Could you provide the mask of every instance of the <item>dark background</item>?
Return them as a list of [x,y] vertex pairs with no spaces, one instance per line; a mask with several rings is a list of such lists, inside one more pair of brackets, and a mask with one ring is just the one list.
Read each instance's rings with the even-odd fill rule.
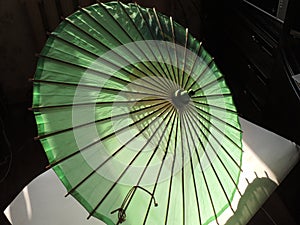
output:
[[[299,88],[290,76],[300,73],[298,56],[299,50],[299,39],[291,34],[291,30],[299,30],[299,23],[296,17],[300,9],[298,0],[290,0],[285,23],[279,22],[275,19],[269,17],[239,0],[226,1],[208,0],[143,0],[137,2],[146,7],[155,7],[160,11],[168,15],[172,15],[176,21],[188,28],[193,35],[203,42],[206,49],[215,57],[215,61],[227,78],[227,82],[232,91],[234,99],[241,116],[259,125],[277,133],[295,142],[300,143],[299,123],[300,117]],[[46,32],[54,29],[61,20],[61,16],[65,17],[72,13],[79,5],[85,6],[95,2],[91,0],[82,1],[62,0],[12,0],[8,1],[0,0],[0,119],[0,210],[0,224],[9,224],[2,212],[22,189],[35,177],[45,171],[47,160],[39,142],[34,141],[33,137],[37,135],[33,114],[28,109],[31,105],[32,84],[27,80],[34,75],[37,59],[34,55],[42,49],[47,37]],[[298,179],[300,172],[299,163],[256,215],[248,224],[279,224],[284,225],[300,224],[299,189]],[[276,1],[256,1],[262,7],[269,8],[276,16]]]

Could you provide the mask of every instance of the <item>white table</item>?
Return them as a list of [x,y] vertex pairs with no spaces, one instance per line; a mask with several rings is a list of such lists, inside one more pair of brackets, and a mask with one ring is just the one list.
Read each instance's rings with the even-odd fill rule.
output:
[[[259,208],[276,187],[280,183],[299,160],[299,149],[296,144],[241,118],[240,118],[243,134],[243,147],[244,151],[242,168],[243,172],[240,179],[239,189],[244,193],[241,201],[238,195],[234,198],[233,207],[237,209],[236,215],[232,216],[231,211],[225,211],[220,218],[220,223],[223,224],[231,217],[227,224],[245,224]],[[64,198],[66,192],[64,187],[52,170],[48,170],[30,183],[23,190],[5,210],[6,215],[13,225],[98,225],[104,225],[100,220],[93,218],[87,220],[88,213],[84,209],[76,200],[71,197]]]

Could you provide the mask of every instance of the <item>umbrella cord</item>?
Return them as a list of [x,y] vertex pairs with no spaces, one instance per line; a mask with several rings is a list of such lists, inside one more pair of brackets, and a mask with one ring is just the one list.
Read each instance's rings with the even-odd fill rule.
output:
[[118,212],[118,222],[117,224],[123,223],[126,219],[126,215],[125,211],[130,202],[130,200],[128,203],[128,200],[134,193],[137,188],[139,188],[149,194],[154,201],[154,206],[157,207],[158,205],[155,198],[153,194],[146,189],[142,187],[137,185],[138,186],[133,186],[128,192],[123,201],[120,208],[118,208],[112,211],[111,214]]

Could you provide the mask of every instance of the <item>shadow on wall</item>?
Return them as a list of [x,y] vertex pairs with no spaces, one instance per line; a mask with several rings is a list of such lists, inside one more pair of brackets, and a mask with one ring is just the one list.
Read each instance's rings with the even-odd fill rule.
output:
[[236,211],[234,215],[230,218],[226,224],[227,225],[235,225],[240,224],[238,225],[246,224],[254,215],[271,194],[276,188],[277,184],[271,180],[267,178],[256,178],[253,182],[248,185],[245,192],[239,201],[237,210]]

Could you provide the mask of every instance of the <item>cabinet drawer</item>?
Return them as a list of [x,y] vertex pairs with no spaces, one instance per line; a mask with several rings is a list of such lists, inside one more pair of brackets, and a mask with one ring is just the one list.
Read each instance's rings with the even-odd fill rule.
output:
[[253,99],[261,110],[264,108],[266,103],[267,97],[269,90],[268,83],[264,81],[259,73],[254,67],[254,66],[249,63],[247,66],[248,66],[248,73],[245,80],[245,87],[251,95],[253,98]]

